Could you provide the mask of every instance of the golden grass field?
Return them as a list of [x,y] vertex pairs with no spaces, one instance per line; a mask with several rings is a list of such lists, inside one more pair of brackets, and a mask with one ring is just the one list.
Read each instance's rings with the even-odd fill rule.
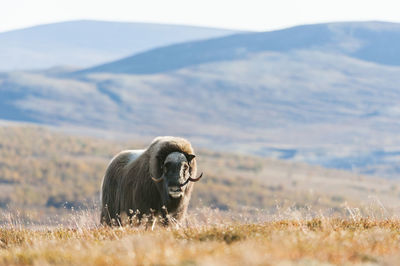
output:
[[125,227],[105,228],[99,225],[98,201],[101,179],[111,157],[122,149],[145,147],[148,143],[134,141],[116,141],[72,135],[37,126],[0,126],[0,265],[345,265],[400,265],[400,187],[395,180],[364,176],[353,173],[303,164],[253,156],[201,149],[197,149],[200,170],[205,173],[204,179],[196,184],[192,198],[186,223],[165,228],[157,225],[153,228],[137,227]]
[[119,227],[111,228],[87,224],[68,227],[42,228],[31,229],[15,224],[0,228],[0,264],[5,265],[355,265],[397,265],[400,261],[400,220],[394,218],[381,220],[357,217],[350,219],[319,217],[311,219],[277,219],[277,217],[268,221],[251,223],[229,219],[211,210],[203,210],[200,214],[190,217],[188,225],[165,228],[157,226],[153,229],[141,227]]
[[[200,172],[204,172],[204,179],[196,184],[189,208],[209,207],[234,212],[243,212],[243,207],[267,210],[272,214],[277,213],[277,207],[282,208],[306,209],[310,207],[317,211],[323,211],[324,215],[347,213],[345,206],[358,207],[364,216],[370,214],[372,209],[383,206],[389,211],[400,211],[400,187],[397,181],[360,175],[353,173],[294,162],[196,148]],[[100,184],[109,161],[115,154],[124,149],[144,148],[150,141],[127,140],[115,141],[92,137],[67,134],[40,126],[15,125],[11,126],[0,126],[0,211],[10,209],[13,213],[17,210],[28,220],[49,224],[49,220],[53,220],[54,215],[67,212],[71,209],[90,208],[98,205]],[[0,224],[4,222],[0,215]]]

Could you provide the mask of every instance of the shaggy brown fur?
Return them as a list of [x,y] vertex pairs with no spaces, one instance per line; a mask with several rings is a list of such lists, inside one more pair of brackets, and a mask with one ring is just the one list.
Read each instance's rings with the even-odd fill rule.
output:
[[[179,221],[183,219],[186,213],[194,184],[190,182],[182,188],[185,196],[175,199],[168,198],[168,192],[164,189],[162,184],[155,183],[152,178],[160,178],[163,174],[162,169],[165,158],[172,152],[180,152],[187,156],[194,153],[192,146],[188,141],[182,138],[172,137],[157,137],[150,145],[140,156],[133,160],[131,151],[123,151],[113,158],[107,169],[103,180],[101,201],[102,199],[101,223],[109,225],[122,223],[121,217],[127,216],[131,218],[134,213],[139,220],[143,214],[151,214],[160,215],[164,218],[164,223],[168,224],[167,213],[174,218]],[[196,177],[197,168],[195,159],[189,160],[189,172],[191,177]]]

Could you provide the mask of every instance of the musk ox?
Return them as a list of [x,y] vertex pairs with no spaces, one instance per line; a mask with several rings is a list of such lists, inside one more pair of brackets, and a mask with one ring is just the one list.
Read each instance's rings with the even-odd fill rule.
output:
[[195,179],[197,170],[195,155],[192,146],[186,139],[175,137],[158,137],[150,144],[146,150],[129,150],[123,151],[116,155],[111,161],[104,176],[101,191],[101,215],[100,220],[102,224],[111,225],[115,224],[120,226],[124,221],[126,216],[131,223],[133,215],[139,222],[143,215],[155,217],[161,217],[161,221],[164,225],[168,225],[170,216],[178,221],[182,221],[186,213],[193,188],[193,182],[197,181],[201,178],[202,174]]

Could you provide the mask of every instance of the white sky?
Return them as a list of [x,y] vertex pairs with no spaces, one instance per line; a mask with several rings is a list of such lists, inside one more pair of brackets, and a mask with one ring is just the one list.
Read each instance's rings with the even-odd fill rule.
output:
[[206,26],[248,30],[271,30],[296,25],[322,22],[343,21],[378,20],[396,22],[400,22],[400,0],[394,0],[263,0],[196,0],[100,0],[0,0],[0,32],[46,23],[82,19],[89,19],[119,21],[167,23]]

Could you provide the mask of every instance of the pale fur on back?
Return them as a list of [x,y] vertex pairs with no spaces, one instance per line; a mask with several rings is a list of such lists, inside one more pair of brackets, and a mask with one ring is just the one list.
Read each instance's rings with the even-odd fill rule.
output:
[[[124,215],[130,216],[136,213],[139,219],[144,214],[150,214],[153,209],[156,216],[162,213],[162,202],[160,194],[154,182],[151,177],[158,178],[162,175],[162,166],[167,155],[173,152],[180,152],[186,154],[194,154],[192,146],[186,139],[175,137],[158,137],[144,150],[129,150],[123,151],[116,155],[111,161],[104,176],[101,191],[101,223],[109,225],[122,223],[120,217]],[[184,189],[184,196],[178,201],[173,201],[170,206],[166,206],[170,215],[179,221],[183,219],[187,210],[193,187],[193,183],[189,182]],[[190,162],[190,171],[192,177],[196,176],[197,168],[195,158]]]

